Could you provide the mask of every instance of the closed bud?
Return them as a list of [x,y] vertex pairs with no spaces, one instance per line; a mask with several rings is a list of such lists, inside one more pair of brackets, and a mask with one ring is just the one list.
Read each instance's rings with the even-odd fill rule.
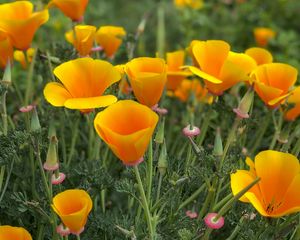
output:
[[158,168],[161,175],[164,176],[166,172],[168,166],[167,157],[166,143],[164,142],[162,146],[161,152],[159,157],[158,164]]
[[164,132],[165,118],[163,117],[158,126],[158,128],[155,138],[154,142],[155,141],[157,143],[162,144],[164,140]]
[[57,139],[56,136],[52,136],[54,137],[51,137],[49,145],[47,154],[46,161],[43,166],[45,170],[50,171],[54,171],[58,169],[59,168],[57,152],[56,147],[57,143]]
[[213,154],[216,156],[222,156],[223,154],[223,147],[222,140],[220,132],[220,128],[217,128],[215,138],[214,145]]
[[241,100],[239,104],[238,108],[233,109],[233,110],[237,115],[238,117],[243,118],[249,118],[249,113],[251,106],[253,102],[254,94],[254,92],[252,88],[249,88],[245,95],[244,96]]
[[4,73],[2,80],[2,84],[7,88],[11,85],[11,65],[9,59],[8,61],[5,68]]
[[41,126],[39,120],[38,114],[36,108],[37,107],[34,107],[31,115],[31,119],[30,130],[33,132],[39,131],[41,130]]

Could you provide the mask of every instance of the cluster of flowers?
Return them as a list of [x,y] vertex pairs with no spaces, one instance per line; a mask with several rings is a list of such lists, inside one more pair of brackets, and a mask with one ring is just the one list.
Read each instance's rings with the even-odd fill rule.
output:
[[[185,102],[191,93],[200,101],[212,103],[214,98],[221,95],[227,90],[238,84],[243,83],[256,93],[269,108],[276,108],[285,102],[296,103],[295,107],[288,111],[285,116],[289,121],[295,119],[300,113],[300,87],[292,89],[296,81],[298,71],[292,66],[282,63],[274,63],[271,53],[262,48],[251,48],[242,53],[237,53],[230,50],[230,45],[223,40],[193,41],[187,49],[194,66],[184,66],[185,51],[168,52],[167,59],[144,57],[135,58],[123,65],[114,66],[107,61],[92,58],[88,56],[93,50],[93,46],[95,39],[108,57],[112,57],[122,42],[121,38],[127,34],[123,28],[109,27],[100,28],[97,32],[95,27],[87,25],[79,25],[65,35],[67,40],[72,43],[82,58],[80,58],[63,63],[54,69],[54,74],[60,82],[50,82],[44,88],[45,99],[53,106],[79,110],[83,113],[88,113],[97,108],[107,108],[97,113],[93,126],[100,137],[126,166],[135,166],[142,162],[146,150],[159,119],[157,112],[161,115],[167,113],[157,106],[165,88],[170,91],[169,95],[176,96]],[[269,150],[259,153],[255,159],[255,164],[249,157],[245,160],[250,167],[250,171],[240,170],[231,175],[231,187],[235,196],[257,178],[262,180],[239,199],[245,202],[251,202],[258,211],[265,216],[277,217],[300,210],[299,178],[300,166],[297,158],[289,154]],[[33,5],[27,1],[19,1],[0,5],[0,31],[1,67],[5,67],[12,57],[13,48],[24,50],[28,49],[37,28],[48,20],[48,9],[32,13]],[[72,189],[58,194],[52,199],[52,208],[60,217],[64,225],[59,226],[58,231],[62,236],[72,233],[79,235],[83,230],[92,207],[92,201],[88,193],[83,190]],[[52,0],[48,6],[56,6],[74,21],[80,21],[89,0],[58,1]],[[138,102],[131,100],[118,100],[116,96],[106,93],[109,87],[118,81],[131,88]],[[25,239],[32,239],[25,229],[6,226],[0,226],[0,239],[16,239],[21,236]],[[51,138],[47,160],[44,166],[46,170],[53,172],[58,168],[55,145],[55,137]],[[249,118],[250,102],[241,104],[235,111],[239,118]],[[205,218],[208,225],[218,221],[219,215],[212,215],[211,220]],[[261,45],[265,45],[272,36],[265,34]],[[54,180],[61,180],[64,176],[54,174]],[[272,166],[272,171],[266,171],[268,166]],[[197,78],[203,78],[203,86]],[[274,185],[274,180],[281,183]],[[187,79],[195,76],[193,80]]]

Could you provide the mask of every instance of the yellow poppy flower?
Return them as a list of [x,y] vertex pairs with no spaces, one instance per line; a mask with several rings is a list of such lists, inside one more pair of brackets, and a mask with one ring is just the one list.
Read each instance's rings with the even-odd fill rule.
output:
[[204,79],[207,89],[212,93],[216,95],[220,95],[226,90],[230,88],[239,82],[247,79],[247,74],[251,72],[256,66],[255,60],[246,54],[240,53],[231,52],[229,44],[224,41],[218,40],[209,40],[195,43],[192,48],[193,55],[198,64],[200,69],[196,67],[192,66],[189,67],[190,71],[196,75]]
[[33,12],[33,4],[28,1],[18,1],[4,4],[0,4],[0,29],[8,34],[11,41],[12,45],[18,49],[25,50],[29,47],[32,41],[34,35],[37,30],[43,23],[47,22],[49,17],[48,10],[44,10],[37,12]]
[[249,55],[251,57],[256,61],[257,65],[267,64],[268,63],[272,63],[273,61],[273,57],[271,53],[267,50],[263,48],[253,47],[248,49],[245,52],[245,54]]
[[193,50],[192,50],[194,46],[198,43],[199,43],[203,42],[199,40],[192,40],[189,45],[186,49],[189,54],[190,55],[192,59],[193,65],[194,66],[198,68],[199,68],[199,65],[194,55]]
[[269,28],[259,27],[260,28],[255,28],[253,31],[255,39],[256,42],[258,46],[262,47],[266,47],[268,44],[269,40],[275,37],[276,36],[276,32]]
[[174,90],[180,85],[181,81],[191,74],[190,72],[184,71],[183,70],[179,68],[184,65],[184,62],[185,52],[181,50],[179,51],[171,52],[167,53],[167,64],[168,68],[167,75],[167,79],[166,88],[169,90]]
[[86,191],[77,189],[73,189],[71,190],[67,190],[56,195],[53,199],[53,204],[51,205],[53,209],[60,218],[64,225],[69,228],[71,232],[75,234],[81,232],[85,225],[87,221],[88,215],[92,208],[92,201],[89,195]]
[[126,31],[122,27],[112,26],[104,26],[100,27],[96,34],[96,40],[98,44],[102,47],[107,57],[112,57],[116,52],[119,48],[122,43],[122,38],[126,35]]
[[174,95],[182,101],[185,102],[187,101],[191,94],[194,94],[195,98],[199,101],[201,102],[205,102],[211,104],[213,100],[213,96],[208,93],[207,89],[204,88],[198,80],[192,80],[184,79],[181,83],[179,87],[175,90]]
[[74,37],[74,32],[73,30],[69,31],[64,35],[68,42],[70,42],[74,46],[79,53],[80,56],[88,56],[92,49],[95,37],[96,29],[96,27],[88,25],[79,25],[75,26],[75,35]]
[[254,163],[250,158],[246,158],[246,163],[250,166],[250,171],[243,170],[239,170],[235,173],[231,175],[231,186],[233,194],[235,195],[258,177],[261,179],[259,183],[254,186],[240,198],[240,201],[251,203],[261,215],[268,217],[279,217],[296,212],[300,211],[300,168],[298,159],[294,156],[290,154],[271,150],[263,151],[256,155]]
[[256,92],[266,105],[270,107],[275,107],[281,104],[290,94],[289,90],[293,86],[296,81],[298,72],[297,69],[289,65],[281,63],[271,63],[269,64],[265,64],[259,66],[250,74],[254,81],[254,88]]
[[1,226],[0,227],[0,239],[3,240],[32,240],[32,238],[29,232],[25,229],[21,227],[15,227],[7,225],[3,225]]
[[297,87],[291,91],[291,95],[287,98],[288,102],[288,103],[295,104],[293,107],[286,112],[284,118],[289,121],[294,121],[300,114],[300,86]]
[[125,70],[129,78],[135,96],[139,102],[150,107],[154,106],[160,99],[163,92],[166,81],[167,67],[164,60],[159,58],[139,57],[141,58],[136,58],[127,63],[125,67]]
[[48,7],[52,7],[54,6],[58,8],[62,11],[64,15],[70,18],[71,20],[76,21],[81,21],[83,18],[84,13],[88,4],[89,0],[53,0],[49,2]]
[[118,158],[126,165],[133,165],[139,163],[145,152],[149,143],[154,130],[158,121],[158,115],[147,107],[131,100],[123,100],[116,103],[103,110],[102,112],[98,113],[94,121],[94,126],[98,134],[106,143]]
[[112,84],[120,80],[121,76],[119,72],[108,62],[101,60],[96,60],[89,58],[80,58],[62,64],[54,69],[54,75],[63,83],[52,82],[47,84],[44,90],[44,95],[47,101],[54,106],[59,107],[64,106],[70,109],[78,109],[83,112],[90,111],[95,108],[105,107],[117,101],[116,97],[112,95],[103,95],[104,91]]
[[185,7],[189,7],[195,9],[201,9],[203,6],[203,0],[174,0],[174,2],[175,6],[180,8]]
[[12,61],[13,57],[13,48],[7,35],[4,33],[0,31],[0,53],[1,51],[0,58],[0,68],[4,69],[8,61]]
[[30,48],[26,50],[26,55],[25,57],[24,51],[19,50],[15,50],[14,53],[14,59],[20,63],[23,69],[26,69],[28,65],[28,63],[31,63],[33,55],[34,55],[35,50],[34,48]]

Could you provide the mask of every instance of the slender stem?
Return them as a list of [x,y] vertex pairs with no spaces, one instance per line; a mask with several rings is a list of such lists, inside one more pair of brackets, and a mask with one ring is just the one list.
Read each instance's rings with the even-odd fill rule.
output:
[[292,154],[298,156],[300,152],[300,139],[299,137],[293,149],[292,150]]
[[34,68],[36,60],[36,57],[38,50],[37,48],[36,51],[34,53],[30,67],[28,72],[27,79],[26,84],[27,82],[26,89],[24,100],[24,106],[27,106],[29,103],[30,99],[29,99],[31,94],[32,94],[33,77]]
[[198,145],[199,147],[202,146],[202,145],[207,133],[211,119],[211,116],[212,110],[210,109],[207,114],[207,115],[204,119],[204,121],[202,125],[201,126],[201,132],[199,136]]
[[3,125],[2,130],[4,135],[7,136],[8,130],[7,112],[6,105],[6,100],[7,90],[5,89],[2,95],[2,100],[1,98],[2,106],[2,110],[1,114],[2,118],[2,123]]
[[270,144],[269,149],[274,149],[276,142],[280,134],[283,121],[283,115],[280,111],[280,117],[279,115],[278,124],[276,121],[275,116],[275,112],[274,110],[272,117],[273,115],[273,118],[275,130],[273,137]]
[[149,144],[148,151],[147,168],[147,202],[149,206],[151,205],[150,202],[152,186],[153,172],[153,152],[152,139],[151,139]]
[[156,199],[155,203],[158,203],[160,196],[162,182],[163,176],[162,174],[159,174],[159,177],[157,191]]
[[157,12],[158,23],[157,30],[157,48],[158,56],[162,58],[164,57],[165,47],[165,17],[164,10],[163,1],[159,4]]
[[212,185],[208,190],[208,193],[205,201],[199,213],[198,220],[202,220],[202,219],[209,209],[210,205],[211,204],[215,194],[215,187],[214,189]]
[[189,166],[190,166],[191,158],[192,154],[191,156],[192,150],[192,145],[191,142],[188,146],[187,154],[185,164],[185,170],[184,172],[186,176]]
[[136,177],[138,184],[139,191],[141,196],[141,199],[144,211],[145,211],[146,219],[150,236],[150,239],[153,240],[154,238],[154,234],[152,224],[151,216],[148,204],[145,193],[143,185],[141,179],[139,171],[137,166],[134,166],[134,169]]
[[102,189],[101,192],[101,204],[102,212],[105,213],[105,197],[106,189]]
[[77,240],[80,240],[80,235],[76,235]]
[[5,184],[2,191],[0,198],[0,202],[1,202],[3,198],[5,193],[8,186],[12,171],[14,164],[15,159],[13,157],[13,160],[11,162],[10,169],[8,171]]
[[231,234],[226,240],[232,240],[236,239],[236,235],[237,237],[239,230],[240,232],[241,226],[244,222],[245,218],[242,216],[239,221],[239,222],[234,229]]

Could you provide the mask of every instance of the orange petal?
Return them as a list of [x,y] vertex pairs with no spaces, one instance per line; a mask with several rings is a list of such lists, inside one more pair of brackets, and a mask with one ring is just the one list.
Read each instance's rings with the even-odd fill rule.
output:
[[256,92],[259,96],[264,102],[266,105],[274,99],[280,97],[283,92],[281,89],[279,89],[265,85],[264,83],[258,82],[256,81],[254,85],[254,88]]
[[111,95],[106,95],[102,96],[95,97],[79,98],[70,98],[65,101],[64,104],[65,107],[71,109],[91,109],[109,106],[117,101],[117,99],[115,96]]
[[300,101],[300,86],[297,87],[291,91],[291,94],[289,98],[288,97],[288,102],[291,103],[299,103]]
[[233,63],[242,70],[243,70],[245,75],[249,73],[257,67],[256,61],[250,56],[247,55],[242,53],[237,53],[230,51],[227,59],[225,60],[228,61],[229,61]]
[[26,69],[27,67],[27,63],[24,52],[19,50],[15,50],[14,53],[14,59],[20,63],[23,69]]
[[300,172],[300,168],[298,160],[296,157],[290,154],[271,150],[266,150],[268,151],[263,151],[256,155],[255,160],[255,167],[257,175],[262,179],[259,183],[260,188],[265,204],[267,205],[271,203],[278,203],[282,202],[289,186],[293,180],[296,175]]
[[96,34],[96,40],[99,45],[102,46],[104,50],[107,57],[112,57],[118,49],[120,46],[122,42],[122,37],[126,36],[126,32],[122,27],[110,26],[103,26],[101,27],[100,27]]
[[64,104],[68,99],[72,98],[72,96],[66,89],[62,84],[53,82],[52,83],[48,83],[44,89],[44,96],[47,101],[51,104],[56,107],[60,107],[65,105]]
[[[144,155],[158,120],[157,114],[145,106],[130,100],[124,100],[116,103],[107,108],[103,112],[98,113],[94,121],[95,128],[100,137],[106,142],[118,158],[120,158],[123,162],[128,163],[135,162]],[[118,117],[122,115],[122,118]]]
[[0,227],[0,239],[3,240],[32,240],[32,238],[29,232],[25,229],[21,227],[15,227],[7,225],[3,225],[1,226]]
[[68,17],[72,19],[74,21],[78,21],[82,19],[85,10],[89,1],[90,0],[51,0],[53,1],[49,2],[48,7],[56,6],[58,8]]
[[258,45],[262,47],[268,46],[267,45],[270,39],[274,38],[276,34],[272,29],[263,27],[259,27],[254,29],[254,35],[257,45]]
[[13,48],[10,42],[8,37],[5,33],[0,31],[0,53],[1,51],[0,58],[0,68],[3,68],[3,70],[8,62],[8,61],[12,61],[13,57]]
[[221,68],[228,55],[230,49],[230,45],[224,41],[218,40],[211,40],[207,41],[204,41],[196,43],[193,47],[192,51],[195,58],[200,67],[201,70],[206,73],[215,77],[218,77],[221,70]]
[[183,50],[179,50],[179,51],[172,52],[168,52],[166,55],[167,58],[168,72],[171,71],[177,71],[181,68],[180,67],[184,65],[184,61],[185,53]]
[[284,116],[286,120],[290,121],[294,121],[300,114],[300,105],[299,103],[297,104],[292,108],[286,112],[285,116]]
[[263,48],[254,47],[246,50],[245,53],[251,57],[256,61],[257,65],[267,64],[268,63],[272,63],[273,61],[273,57],[271,53],[267,50]]

